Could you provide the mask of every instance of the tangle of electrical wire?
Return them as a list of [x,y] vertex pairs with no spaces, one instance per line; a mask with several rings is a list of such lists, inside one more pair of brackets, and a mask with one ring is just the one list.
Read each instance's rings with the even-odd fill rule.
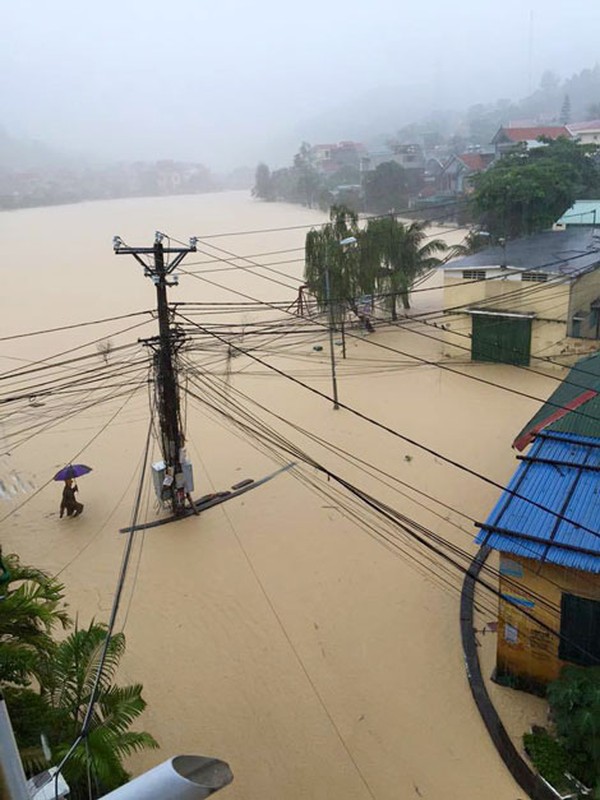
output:
[[[374,497],[364,490],[359,488],[316,460],[272,430],[265,430],[261,423],[252,425],[240,419],[235,419],[234,424],[244,430],[250,435],[276,447],[298,461],[302,462],[325,475],[328,480],[333,480],[377,514],[383,516],[394,528],[398,528],[405,534],[442,560],[462,577],[469,570],[472,554],[463,550],[414,520]],[[566,641],[566,637],[535,615],[527,611],[526,616],[552,635]],[[375,535],[382,538],[394,549],[401,549],[396,537],[382,533],[380,522],[371,528]],[[557,612],[559,608],[542,595],[535,593],[538,604],[552,612]],[[500,591],[479,577],[478,583],[499,600],[503,596]],[[206,398],[188,389],[188,393],[203,405],[207,405]],[[208,403],[212,410],[227,415],[220,406]],[[356,515],[354,510],[349,518],[356,520]],[[512,582],[503,575],[508,585]],[[587,651],[586,656],[593,658]],[[583,652],[583,648],[574,644]]]

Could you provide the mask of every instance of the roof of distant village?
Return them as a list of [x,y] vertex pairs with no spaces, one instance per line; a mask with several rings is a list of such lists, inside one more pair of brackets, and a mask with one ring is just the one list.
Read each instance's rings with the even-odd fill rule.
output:
[[482,171],[489,165],[494,158],[494,154],[490,153],[464,153],[457,156],[471,171]]
[[570,131],[575,133],[580,132],[591,131],[595,131],[600,130],[600,119],[591,120],[583,122],[569,123],[567,126]]
[[542,137],[553,139],[561,137],[571,138],[571,134],[566,126],[563,125],[559,126],[544,126],[522,127],[501,127],[494,137],[491,143],[496,143],[505,137],[514,143],[534,141]]

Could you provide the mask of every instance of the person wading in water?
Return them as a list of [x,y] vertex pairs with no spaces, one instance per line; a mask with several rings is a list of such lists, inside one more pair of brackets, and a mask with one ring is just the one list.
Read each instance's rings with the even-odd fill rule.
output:
[[65,510],[68,516],[77,516],[82,513],[84,506],[76,500],[75,493],[78,492],[78,488],[71,478],[65,480],[65,486],[63,490],[62,499],[60,507],[60,518],[62,518]]

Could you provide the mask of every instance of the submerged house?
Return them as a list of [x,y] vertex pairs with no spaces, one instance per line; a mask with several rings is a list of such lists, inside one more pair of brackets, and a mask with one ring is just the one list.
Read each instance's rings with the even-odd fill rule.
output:
[[465,349],[470,350],[472,360],[528,365],[532,355],[550,356],[565,352],[576,353],[588,352],[600,338],[600,231],[585,227],[573,227],[565,230],[547,231],[487,248],[472,255],[451,260],[441,266],[444,276],[444,302],[445,355],[464,357]]
[[521,463],[485,523],[478,523],[480,530],[476,543],[499,551],[500,561],[497,661],[497,679],[509,679],[521,688],[539,690],[558,676],[562,667],[568,663],[590,666],[600,666],[600,353],[578,362],[555,392],[515,439],[514,446],[520,451],[533,442],[527,454],[518,456]]

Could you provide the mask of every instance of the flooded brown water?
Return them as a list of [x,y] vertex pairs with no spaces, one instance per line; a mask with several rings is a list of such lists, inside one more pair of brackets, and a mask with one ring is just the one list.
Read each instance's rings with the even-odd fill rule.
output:
[[[130,764],[135,773],[178,753],[210,754],[229,761],[236,779],[223,795],[234,799],[421,798],[475,800],[491,794],[499,800],[523,797],[490,742],[469,694],[458,633],[460,574],[427,557],[402,533],[311,467],[299,465],[256,489],[194,518],[148,531],[137,538],[119,622],[127,634],[128,651],[118,680],[143,682],[148,708],[142,724],[157,737],[163,750],[137,756]],[[322,326],[296,340],[274,333],[256,339],[252,324],[282,318],[270,305],[261,314],[241,305],[228,318],[245,324],[242,342],[263,361],[292,376],[296,384],[244,355],[227,360],[225,344],[198,331],[184,360],[192,368],[186,407],[188,452],[194,464],[197,495],[225,489],[247,477],[257,479],[298,458],[297,448],[335,473],[462,548],[472,551],[473,522],[486,516],[499,491],[444,462],[447,456],[503,484],[516,466],[510,443],[539,403],[500,389],[501,384],[544,399],[557,384],[549,377],[507,366],[459,364],[456,373],[439,367],[441,344],[418,326],[387,328],[364,338],[357,329],[348,337],[346,361],[336,345],[340,399],[345,405],[440,454],[434,456],[309,390],[331,394],[327,335]],[[110,339],[114,348],[156,333],[153,320],[119,334],[143,318],[0,342],[0,365],[5,387],[30,399],[4,407],[0,431],[0,474],[11,500],[0,498],[0,517],[27,499],[27,503],[1,525],[4,548],[64,579],[71,609],[82,620],[107,619],[125,540],[117,531],[130,521],[149,416],[143,348],[112,351],[113,376],[102,383],[104,396],[122,395],[114,401],[85,408],[103,395],[76,382],[104,365],[96,339]],[[1,337],[154,308],[154,289],[131,256],[114,256],[110,242],[116,233],[129,245],[151,245],[156,228],[184,242],[191,236],[309,225],[326,219],[322,213],[288,205],[255,203],[244,192],[201,196],[102,202],[1,214],[4,265]],[[304,228],[203,240],[200,254],[186,258],[180,280],[170,299],[189,303],[294,302],[301,281]],[[58,519],[59,487],[48,478],[74,457],[95,467],[79,484],[85,511],[81,519]],[[93,358],[63,365],[63,392],[53,399],[44,395],[43,378],[7,378],[8,372],[63,351],[65,360],[90,353]],[[261,449],[230,419],[243,407],[262,420],[289,452]],[[440,305],[440,280],[435,275],[414,298],[417,310]],[[230,270],[230,253],[271,265],[283,275],[255,268]],[[198,306],[189,320],[215,331],[217,307]],[[154,501],[146,490],[142,506],[145,518],[155,517]],[[492,621],[496,602],[488,598],[484,612]],[[327,448],[331,443],[362,463]]]

